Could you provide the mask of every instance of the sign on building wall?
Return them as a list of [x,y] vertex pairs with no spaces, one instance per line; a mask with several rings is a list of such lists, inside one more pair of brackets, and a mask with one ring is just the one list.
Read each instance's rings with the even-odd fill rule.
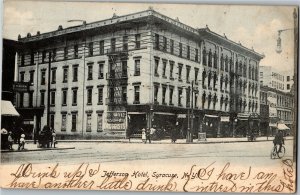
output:
[[106,129],[111,130],[116,130],[120,131],[124,130],[125,131],[127,127],[127,112],[125,111],[107,111],[106,120]]
[[13,90],[16,92],[27,92],[29,91],[29,87],[31,83],[27,82],[14,82],[13,85]]

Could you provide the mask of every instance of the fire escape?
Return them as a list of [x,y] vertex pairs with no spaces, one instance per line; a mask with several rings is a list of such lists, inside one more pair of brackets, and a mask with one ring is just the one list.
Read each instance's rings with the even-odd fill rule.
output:
[[108,106],[108,111],[124,111],[126,110],[127,100],[127,85],[128,85],[127,66],[128,52],[127,48],[115,48],[113,47],[107,51],[107,55],[109,60],[109,70],[107,74],[108,88],[108,97],[106,102]]
[[230,63],[230,74],[229,78],[230,84],[230,112],[235,113],[233,112],[238,113],[242,111],[242,107],[241,103],[242,93],[241,83],[242,81],[240,79],[242,75],[242,71],[239,67],[238,61],[234,67],[234,63],[231,58]]

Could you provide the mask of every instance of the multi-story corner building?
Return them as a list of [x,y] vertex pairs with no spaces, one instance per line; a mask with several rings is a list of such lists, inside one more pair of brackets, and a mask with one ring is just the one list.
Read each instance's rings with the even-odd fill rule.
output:
[[[278,123],[284,124],[291,129],[294,128],[293,126],[294,102],[294,97],[292,93],[288,92],[284,92],[269,87],[263,86],[262,85],[260,91],[261,107],[265,107],[265,109],[261,109],[261,113],[260,114],[261,118],[267,118],[268,116],[269,125],[269,126],[271,130],[268,135],[272,134],[274,134]],[[263,128],[266,130],[269,128]],[[265,111],[269,111],[268,113]],[[267,117],[266,115],[267,113],[268,115]],[[264,133],[267,134],[267,132]]]
[[264,57],[256,52],[211,31],[207,28],[195,29],[150,9],[145,11],[123,16],[114,16],[109,19],[63,29],[62,25],[56,30],[51,32],[32,35],[28,33],[26,37],[19,37],[19,41],[25,45],[24,50],[18,52],[18,65],[19,81],[32,81],[31,92],[24,94],[18,94],[18,100],[19,110],[25,110],[30,113],[28,117],[35,125],[35,132],[39,131],[47,123],[56,130],[58,136],[62,138],[75,137],[93,138],[108,136],[122,136],[137,133],[143,128],[153,127],[171,130],[175,127],[181,129],[184,136],[189,125],[189,111],[194,114],[192,127],[195,132],[204,131],[213,136],[222,135],[232,135],[232,123],[237,120],[238,113],[259,113],[260,108],[259,91],[259,61]]
[[293,84],[293,77],[290,71],[285,71],[281,72],[281,73],[274,68],[270,66],[260,66],[260,84],[261,86],[265,86],[276,89],[277,90],[285,92],[290,92]]

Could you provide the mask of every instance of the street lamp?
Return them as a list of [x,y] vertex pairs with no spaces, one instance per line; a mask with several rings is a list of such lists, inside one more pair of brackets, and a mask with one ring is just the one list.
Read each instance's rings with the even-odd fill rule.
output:
[[282,51],[281,42],[281,37],[280,36],[282,32],[290,30],[294,30],[294,28],[290,28],[286,29],[278,30],[278,34],[277,43],[276,51],[279,55]]

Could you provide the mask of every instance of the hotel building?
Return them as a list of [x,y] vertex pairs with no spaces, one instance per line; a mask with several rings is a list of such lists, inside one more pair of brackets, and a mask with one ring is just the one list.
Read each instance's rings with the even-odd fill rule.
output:
[[192,128],[194,133],[205,132],[209,136],[220,136],[245,135],[245,129],[236,127],[241,125],[239,116],[260,112],[259,85],[259,63],[263,56],[253,50],[213,32],[208,28],[196,29],[182,23],[177,19],[172,19],[153,10],[148,10],[124,16],[117,16],[101,21],[70,27],[65,29],[60,25],[56,31],[44,33],[38,32],[34,35],[28,33],[26,37],[19,36],[18,41],[23,44],[23,49],[18,51],[17,69],[19,82],[31,82],[29,93],[18,93],[16,98],[18,110],[27,122],[33,124],[35,135],[39,132],[44,125],[48,124],[55,129],[60,139],[89,139],[109,137],[123,137],[140,133],[141,129],[154,127],[171,131],[175,128],[180,129],[184,138],[188,128]]

